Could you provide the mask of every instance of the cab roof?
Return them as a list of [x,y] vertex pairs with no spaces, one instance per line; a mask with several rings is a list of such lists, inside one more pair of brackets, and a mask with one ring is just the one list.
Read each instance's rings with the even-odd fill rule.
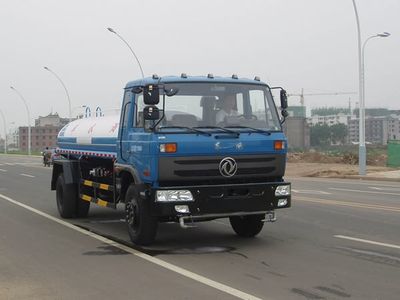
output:
[[227,83],[244,84],[248,84],[268,86],[267,84],[257,79],[238,78],[233,76],[231,77],[209,76],[211,75],[205,76],[183,76],[185,75],[177,76],[170,76],[158,77],[156,74],[151,77],[146,77],[146,78],[128,82],[124,88],[131,88],[137,86],[141,86],[150,84],[181,83]]

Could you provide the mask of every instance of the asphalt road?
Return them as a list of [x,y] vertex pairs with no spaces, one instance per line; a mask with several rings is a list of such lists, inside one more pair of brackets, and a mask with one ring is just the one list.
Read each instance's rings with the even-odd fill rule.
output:
[[92,206],[88,219],[61,220],[57,212],[54,192],[49,190],[51,169],[41,166],[40,158],[0,155],[0,299],[238,299],[400,299],[400,183],[330,179],[292,178],[293,207],[278,212],[278,222],[266,223],[260,235],[253,239],[242,239],[235,236],[226,219],[200,223],[195,229],[181,229],[177,224],[161,224],[155,244],[147,248],[137,248],[130,243],[123,220],[123,206],[116,210]]

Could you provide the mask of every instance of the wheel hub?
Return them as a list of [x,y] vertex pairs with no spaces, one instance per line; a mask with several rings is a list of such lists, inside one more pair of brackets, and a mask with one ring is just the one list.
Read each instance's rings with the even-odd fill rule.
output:
[[135,227],[133,226],[137,225],[137,208],[134,204],[130,202],[131,203],[127,203],[126,208],[126,220],[130,226]]

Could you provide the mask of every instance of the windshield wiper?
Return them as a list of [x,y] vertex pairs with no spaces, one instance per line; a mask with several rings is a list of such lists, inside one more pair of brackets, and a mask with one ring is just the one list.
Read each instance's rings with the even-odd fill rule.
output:
[[271,132],[260,129],[255,128],[246,126],[225,126],[228,128],[235,128],[246,129],[250,129],[254,131],[252,132],[256,132],[262,134],[271,135]]
[[240,132],[235,131],[227,129],[223,127],[215,126],[198,126],[200,127],[195,127],[193,128],[206,129],[218,129],[224,132],[229,134],[233,134],[237,136],[237,138],[240,134]]
[[195,132],[199,134],[210,136],[211,136],[211,134],[207,132],[196,129],[191,127],[181,126],[161,126],[160,125],[159,130],[164,129],[186,129],[190,131]]

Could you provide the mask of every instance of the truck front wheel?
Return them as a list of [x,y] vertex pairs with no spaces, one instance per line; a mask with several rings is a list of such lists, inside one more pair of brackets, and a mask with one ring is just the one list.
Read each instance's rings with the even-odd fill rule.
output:
[[71,218],[76,215],[77,209],[77,187],[73,184],[66,184],[62,172],[58,177],[56,185],[56,194],[57,206],[59,213],[62,218]]
[[155,238],[157,232],[158,222],[157,218],[151,215],[148,201],[144,199],[140,198],[136,188],[134,184],[131,184],[128,189],[126,193],[125,212],[126,210],[126,222],[128,230],[129,235],[132,242],[139,245],[147,245],[153,242]]
[[230,223],[233,229],[238,236],[245,237],[253,237],[257,235],[262,229],[264,224],[262,221],[264,219],[264,215],[250,215],[246,216],[238,216],[230,217]]

